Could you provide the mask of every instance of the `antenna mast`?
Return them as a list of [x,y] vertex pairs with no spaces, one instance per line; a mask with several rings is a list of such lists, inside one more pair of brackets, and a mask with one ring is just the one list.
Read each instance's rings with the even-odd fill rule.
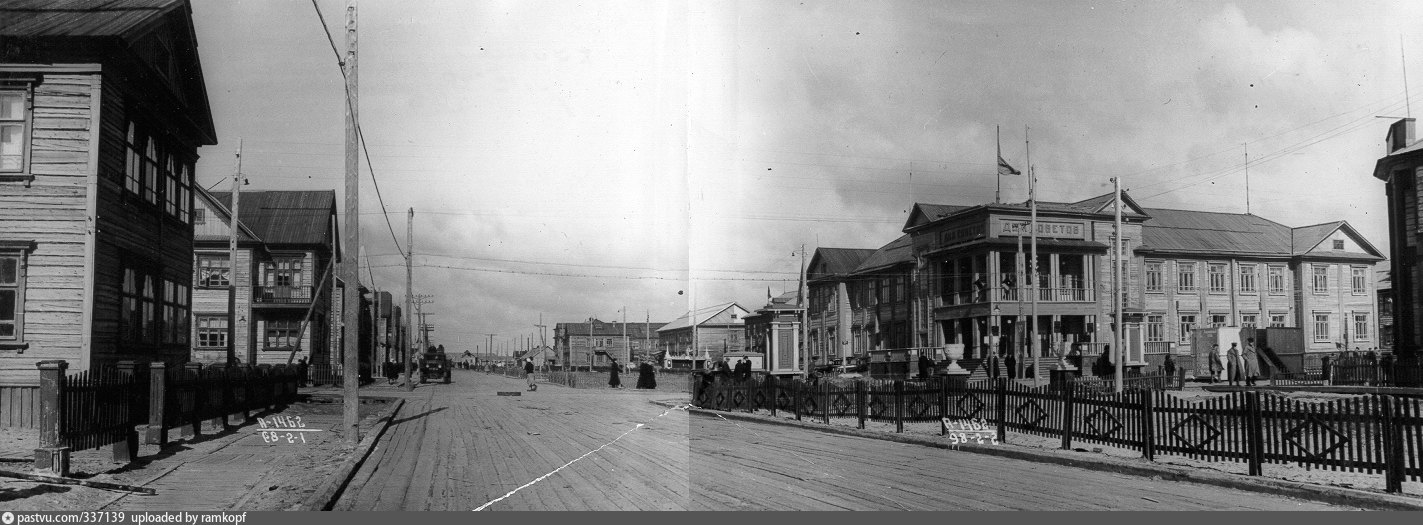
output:
[[1245,165],[1244,169],[1246,186],[1245,191],[1245,197],[1247,208],[1247,214],[1250,214],[1250,194],[1249,175],[1248,168],[1249,164],[1248,147],[1248,141],[1247,143],[1243,143],[1245,155]]
[[1406,116],[1411,119],[1411,106],[1407,80],[1406,65],[1406,58],[1404,52],[1404,45],[1403,36],[1400,34],[1400,54],[1403,70],[1403,79],[1405,87]]

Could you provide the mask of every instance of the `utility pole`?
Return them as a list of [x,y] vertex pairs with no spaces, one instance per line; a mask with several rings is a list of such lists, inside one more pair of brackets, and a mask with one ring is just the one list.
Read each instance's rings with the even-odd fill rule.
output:
[[229,251],[229,263],[228,276],[229,286],[228,303],[229,317],[227,331],[227,365],[232,366],[236,361],[236,326],[238,319],[236,308],[237,246],[238,242],[240,189],[242,184],[241,167],[241,156],[242,140],[240,137],[235,156],[235,166],[233,176],[233,181]]
[[[357,53],[357,15],[356,0],[347,0],[346,35],[347,52],[344,60],[346,108],[345,133],[345,218],[343,246],[348,250],[359,248],[359,163]],[[344,355],[343,388],[344,394],[343,433],[349,445],[359,444],[359,396],[358,392],[359,370],[358,341],[359,337],[359,275],[356,258],[348,254],[341,262],[341,274],[346,286],[343,296],[343,349]]]
[[1037,246],[1037,210],[1035,189],[1036,183],[1035,169],[1030,160],[1030,143],[1027,138],[1029,129],[1025,125],[1025,148],[1028,148],[1027,157],[1029,164],[1030,204],[1030,236],[1031,242],[1029,267],[1032,273],[1031,278],[1033,285],[1031,301],[1031,319],[1029,326],[1032,332],[1031,347],[1031,352],[1033,360],[1033,381],[1034,387],[1040,387],[1041,365],[1039,358],[1042,352],[1040,345],[1038,309],[1038,304],[1041,275],[1038,267]]
[[806,272],[805,247],[802,243],[800,250],[800,269],[798,289],[798,305],[801,309],[800,352],[799,358],[803,363],[802,379],[808,378],[810,365],[808,354],[809,351],[807,334],[808,316],[808,306],[806,303]]
[[[408,209],[407,226],[407,252],[406,256],[407,284],[405,307],[407,330],[413,326],[413,259],[414,255],[413,238],[413,207]],[[404,364],[405,390],[410,391],[414,390],[413,375],[413,361],[407,337],[401,340],[406,349],[402,356]]]
[[1113,255],[1113,291],[1114,315],[1113,346],[1115,358],[1115,375],[1114,384],[1115,392],[1119,393],[1123,392],[1123,381],[1125,353],[1122,346],[1123,340],[1122,335],[1124,326],[1121,284],[1124,276],[1121,228],[1121,198],[1120,177],[1115,177],[1111,179],[1114,184],[1114,205],[1115,209]]

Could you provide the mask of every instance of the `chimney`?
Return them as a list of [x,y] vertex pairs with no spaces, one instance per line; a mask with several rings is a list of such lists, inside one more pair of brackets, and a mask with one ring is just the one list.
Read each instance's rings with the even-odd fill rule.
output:
[[1412,144],[1415,140],[1415,119],[1411,118],[1405,118],[1397,121],[1390,128],[1386,141],[1387,153],[1391,154]]

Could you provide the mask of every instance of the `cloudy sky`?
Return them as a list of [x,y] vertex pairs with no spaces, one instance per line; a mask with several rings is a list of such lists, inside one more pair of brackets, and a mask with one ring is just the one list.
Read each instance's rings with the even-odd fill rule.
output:
[[[406,209],[415,208],[415,292],[430,294],[437,341],[456,348],[535,335],[540,313],[548,326],[587,318],[670,321],[691,306],[735,301],[754,309],[767,293],[794,290],[802,247],[876,248],[896,238],[913,203],[979,204],[994,199],[995,127],[1001,126],[1002,155],[1016,167],[1036,166],[1042,200],[1073,201],[1107,192],[1115,175],[1142,206],[1244,213],[1247,148],[1251,212],[1293,227],[1345,219],[1383,251],[1388,244],[1382,183],[1370,177],[1390,121],[1423,100],[1423,79],[1406,101],[1401,51],[1423,58],[1419,2],[826,2],[359,1],[359,114],[390,225],[363,164],[361,195],[362,278],[403,297],[404,267],[393,237],[405,248]],[[340,68],[313,4],[300,0],[195,0],[193,8],[203,67],[220,143],[200,150],[199,181],[227,189],[238,139],[252,189],[342,189],[344,124]],[[316,0],[339,49],[344,47],[345,1]],[[1026,200],[1025,177],[1003,179],[1004,201]]]

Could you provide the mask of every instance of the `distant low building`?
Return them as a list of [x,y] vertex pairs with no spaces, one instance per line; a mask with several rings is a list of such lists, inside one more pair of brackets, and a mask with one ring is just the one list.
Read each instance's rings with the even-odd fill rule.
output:
[[704,307],[689,312],[658,329],[660,350],[666,351],[666,358],[673,368],[699,369],[709,362],[719,360],[724,353],[743,349],[744,319],[750,312],[735,302]]
[[652,358],[658,349],[660,334],[658,330],[666,323],[642,322],[605,322],[595,318],[590,318],[583,323],[556,323],[554,352],[559,360],[557,364],[575,366],[605,366],[610,355],[623,363]]

